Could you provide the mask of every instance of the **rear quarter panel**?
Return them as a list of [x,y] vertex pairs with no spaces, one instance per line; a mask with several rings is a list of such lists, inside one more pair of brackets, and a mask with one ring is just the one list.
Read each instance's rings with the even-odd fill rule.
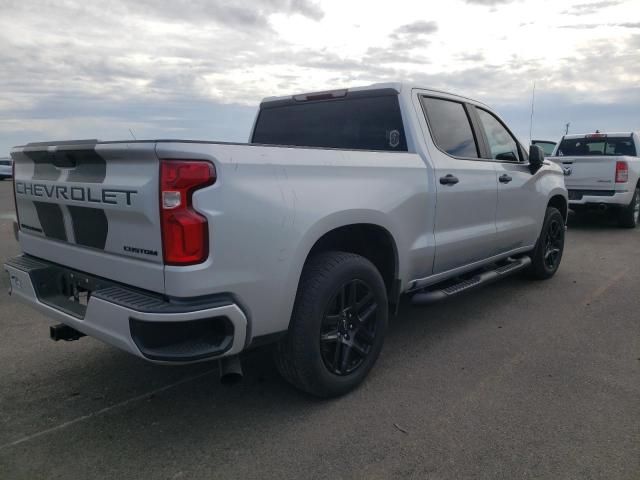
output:
[[194,194],[194,207],[209,218],[211,249],[209,258],[204,264],[188,267],[165,267],[166,294],[183,297],[225,292],[234,296],[250,318],[251,328],[250,336],[258,336],[285,330],[288,325],[302,268],[311,248],[322,235],[341,226],[361,223],[374,224],[385,228],[395,239],[398,255],[398,275],[404,282],[423,273],[416,270],[431,267],[433,254],[432,219],[427,208],[429,200],[427,170],[423,161],[415,154],[197,143],[157,143],[157,153],[160,158],[197,158],[211,160],[215,165],[218,178],[215,184]]

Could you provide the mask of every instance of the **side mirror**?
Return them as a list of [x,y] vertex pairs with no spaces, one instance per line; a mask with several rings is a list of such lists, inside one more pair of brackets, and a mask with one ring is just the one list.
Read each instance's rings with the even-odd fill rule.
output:
[[542,148],[536,145],[531,145],[529,151],[529,167],[531,174],[535,174],[543,165],[544,161],[544,152]]

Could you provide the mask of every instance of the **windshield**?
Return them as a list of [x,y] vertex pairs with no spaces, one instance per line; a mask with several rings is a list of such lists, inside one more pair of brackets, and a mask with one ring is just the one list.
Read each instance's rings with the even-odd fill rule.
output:
[[636,156],[635,146],[632,137],[578,137],[580,138],[563,139],[558,149],[557,156]]

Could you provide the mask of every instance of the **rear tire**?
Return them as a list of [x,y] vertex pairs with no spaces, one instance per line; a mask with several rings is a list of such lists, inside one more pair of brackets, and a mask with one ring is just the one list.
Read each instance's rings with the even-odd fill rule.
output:
[[529,276],[534,279],[541,280],[549,279],[555,274],[559,267],[561,261],[564,248],[565,232],[565,223],[564,218],[558,209],[551,207],[547,207],[542,229],[535,248],[532,252],[532,263],[528,270]]
[[634,195],[629,205],[620,209],[618,221],[620,226],[624,228],[636,228],[636,227],[640,221],[640,185],[636,187]]
[[278,344],[276,350],[276,364],[281,375],[289,382],[301,390],[320,397],[335,397],[351,391],[362,382],[377,359],[382,348],[388,321],[388,305],[386,288],[381,275],[374,265],[364,257],[350,253],[333,251],[317,254],[309,260],[303,269],[288,332]]

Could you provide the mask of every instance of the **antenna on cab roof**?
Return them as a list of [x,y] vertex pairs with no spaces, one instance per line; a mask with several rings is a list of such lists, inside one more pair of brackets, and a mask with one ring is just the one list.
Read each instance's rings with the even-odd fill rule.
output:
[[532,95],[531,107],[530,124],[530,142],[528,143],[531,143],[532,139],[532,131],[534,116],[534,112],[535,92],[536,84],[535,80],[533,84]]

